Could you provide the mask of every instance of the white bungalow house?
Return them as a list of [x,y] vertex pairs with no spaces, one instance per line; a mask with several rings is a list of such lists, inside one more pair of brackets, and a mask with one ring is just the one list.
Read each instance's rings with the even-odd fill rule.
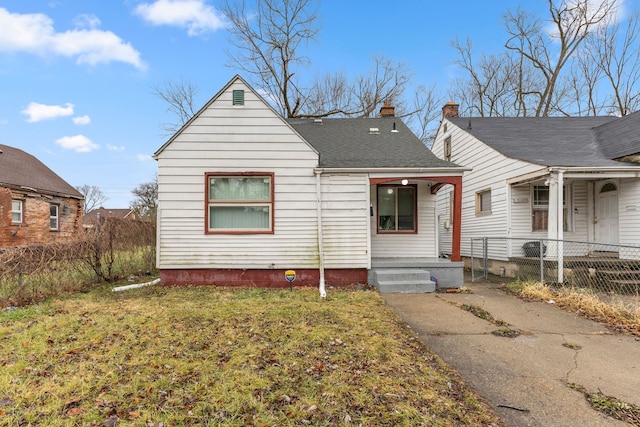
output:
[[[448,102],[443,108],[443,117],[431,150],[439,157],[472,169],[463,176],[463,183],[461,255],[466,258],[470,256],[472,238],[486,237],[583,241],[607,244],[640,245],[640,112],[623,117],[584,117],[508,118],[458,117],[458,104]],[[446,189],[439,193],[438,213],[440,220],[441,248],[446,252],[450,251],[451,235],[447,227],[450,209],[449,196]],[[526,256],[525,249],[520,245],[504,245],[489,252],[489,259],[508,260],[512,257]],[[564,251],[556,245],[549,245],[547,256],[562,259]],[[625,256],[623,249],[619,254],[621,258]],[[563,269],[559,267],[560,281]]]
[[286,287],[285,272],[292,270],[296,272],[294,284],[318,286],[324,296],[325,285],[373,284],[390,286],[387,291],[423,292],[435,289],[434,277],[442,288],[462,286],[462,264],[459,260],[459,236],[453,236],[450,259],[439,259],[436,219],[436,193],[443,187],[453,187],[457,195],[453,222],[460,231],[460,202],[463,168],[434,156],[393,112],[393,107],[386,105],[377,119],[284,119],[253,89],[239,76],[235,76],[154,154],[158,164],[158,227],[157,264],[163,284],[202,284]]

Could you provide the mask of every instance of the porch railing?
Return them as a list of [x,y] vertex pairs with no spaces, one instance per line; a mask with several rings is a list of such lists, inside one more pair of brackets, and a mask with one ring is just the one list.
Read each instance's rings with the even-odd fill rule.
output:
[[633,246],[579,241],[540,239],[486,237],[471,239],[471,269],[473,282],[490,274],[506,277],[539,281],[549,284],[587,288],[606,293],[640,296],[640,246]]

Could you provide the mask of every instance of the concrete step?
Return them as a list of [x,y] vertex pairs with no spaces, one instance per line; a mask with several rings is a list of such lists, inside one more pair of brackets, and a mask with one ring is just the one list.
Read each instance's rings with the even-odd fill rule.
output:
[[436,288],[435,283],[429,280],[425,282],[407,281],[384,281],[374,284],[380,293],[426,293],[435,292]]
[[376,286],[380,293],[419,293],[434,292],[436,288],[435,284],[431,279],[429,270],[418,268],[378,268],[373,270],[372,279],[372,285]]

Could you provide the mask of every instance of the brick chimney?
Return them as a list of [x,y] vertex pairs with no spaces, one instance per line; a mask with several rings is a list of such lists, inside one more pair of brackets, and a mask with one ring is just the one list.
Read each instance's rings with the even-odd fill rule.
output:
[[458,117],[459,115],[459,104],[457,104],[451,101],[449,101],[442,107],[443,117]]
[[384,102],[384,105],[381,107],[380,112],[380,117],[394,117],[395,115],[395,107],[389,102]]

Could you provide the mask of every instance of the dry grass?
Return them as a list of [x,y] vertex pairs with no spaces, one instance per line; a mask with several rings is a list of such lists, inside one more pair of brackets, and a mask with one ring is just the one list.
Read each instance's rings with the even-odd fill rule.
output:
[[389,309],[375,291],[332,291],[326,300],[320,300],[315,289],[279,290],[157,287],[119,293],[102,290],[50,300],[45,304],[0,313],[0,424],[9,426],[36,425],[59,426],[75,425],[120,426],[303,426],[398,426],[441,425],[498,426],[502,424],[490,407],[466,387],[459,375],[421,344],[416,335]]
[[581,292],[577,289],[569,288],[554,289],[539,283],[515,283],[520,295],[524,297],[544,301],[548,301],[552,300],[559,307],[605,324],[618,331],[632,334],[640,336],[640,309],[631,309],[621,304],[610,303],[604,301],[596,295],[586,292]]

